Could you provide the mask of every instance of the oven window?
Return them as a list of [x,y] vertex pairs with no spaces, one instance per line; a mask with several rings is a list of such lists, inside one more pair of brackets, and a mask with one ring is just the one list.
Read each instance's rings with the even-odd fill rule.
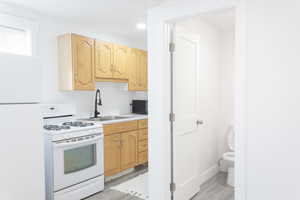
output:
[[96,165],[96,144],[92,144],[92,145],[85,146],[77,148],[66,150],[64,152],[64,173],[67,174],[85,169],[93,166]]

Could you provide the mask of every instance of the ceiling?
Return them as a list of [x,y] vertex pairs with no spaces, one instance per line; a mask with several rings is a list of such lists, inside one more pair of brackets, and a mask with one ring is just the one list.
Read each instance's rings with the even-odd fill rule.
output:
[[200,16],[199,15],[199,19],[205,20],[207,22],[217,27],[222,30],[234,30],[235,24],[235,10],[233,9],[227,9],[223,10],[214,12],[207,13]]
[[77,23],[96,25],[106,29],[111,33],[131,39],[141,40],[145,41],[146,35],[145,31],[137,30],[136,28],[136,24],[146,22],[147,9],[157,6],[164,0],[2,0],[5,2],[33,10],[37,12],[42,13],[49,16],[63,19]]

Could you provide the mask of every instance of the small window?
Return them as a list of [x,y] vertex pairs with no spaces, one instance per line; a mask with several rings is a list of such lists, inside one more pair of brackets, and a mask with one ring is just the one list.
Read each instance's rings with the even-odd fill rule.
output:
[[12,27],[4,26],[5,25],[0,25],[0,50],[1,52],[14,54],[31,56],[32,54],[31,40],[31,36],[30,31],[25,30]]
[[21,18],[0,13],[0,53],[6,53],[20,55],[32,56],[34,51],[33,44],[35,44],[33,40],[36,32],[36,26],[32,21],[25,19]]

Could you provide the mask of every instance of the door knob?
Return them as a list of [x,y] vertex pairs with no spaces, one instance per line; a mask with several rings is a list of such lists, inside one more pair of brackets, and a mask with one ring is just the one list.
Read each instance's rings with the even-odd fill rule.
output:
[[196,123],[198,125],[196,126],[201,125],[204,123],[203,120],[197,120]]

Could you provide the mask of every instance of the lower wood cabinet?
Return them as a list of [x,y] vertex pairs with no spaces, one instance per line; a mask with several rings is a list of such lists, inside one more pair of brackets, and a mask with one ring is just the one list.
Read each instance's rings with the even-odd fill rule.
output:
[[132,121],[112,124],[104,125],[104,160],[105,176],[111,176],[116,174],[127,169],[132,168],[140,164],[148,163],[148,128],[139,129],[139,127],[145,127],[146,120],[139,120],[137,121]]
[[136,131],[131,131],[133,132],[128,132],[121,134],[121,157],[121,170],[125,170],[131,168],[132,168],[137,165],[138,159],[137,160],[138,146],[138,132]]
[[105,136],[104,145],[104,160],[105,176],[109,176],[117,173],[120,172],[121,166],[121,135],[119,134],[114,134],[116,135],[111,135]]
[[148,151],[144,151],[146,152],[142,152],[138,154],[138,160],[139,164],[144,164],[148,162]]

